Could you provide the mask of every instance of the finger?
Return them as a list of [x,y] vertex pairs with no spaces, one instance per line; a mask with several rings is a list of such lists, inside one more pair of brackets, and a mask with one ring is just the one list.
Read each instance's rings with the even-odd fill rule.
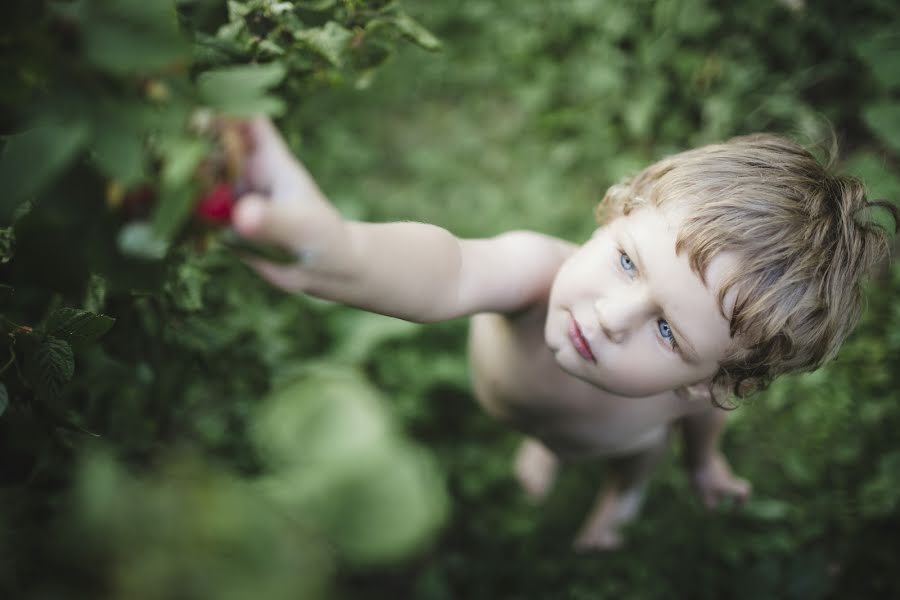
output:
[[247,155],[243,175],[249,188],[257,192],[265,194],[275,204],[293,204],[303,200],[325,201],[325,197],[314,180],[303,165],[291,151],[284,140],[269,120],[256,119],[248,124],[254,139],[254,149]]
[[244,130],[251,140],[254,147],[262,147],[275,152],[283,158],[288,158],[293,159],[293,155],[290,150],[286,141],[268,117],[262,116],[257,116],[245,122]]
[[276,204],[261,196],[254,194],[248,194],[239,201],[233,213],[233,226],[239,234],[249,239],[271,242],[293,250],[298,250],[300,241],[305,238],[304,232],[308,227],[308,219],[304,219],[304,212],[299,205],[286,203]]
[[233,211],[232,224],[237,232],[242,236],[253,239],[259,237],[262,233],[266,218],[267,202],[264,198],[255,194],[247,194],[239,200]]

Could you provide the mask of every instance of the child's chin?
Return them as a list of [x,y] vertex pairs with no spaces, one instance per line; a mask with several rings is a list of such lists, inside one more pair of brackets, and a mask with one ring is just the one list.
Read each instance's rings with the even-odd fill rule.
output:
[[602,391],[612,395],[627,398],[640,398],[652,396],[660,392],[637,388],[627,382],[620,382],[610,381],[602,376],[602,374],[593,371],[589,372],[582,368],[574,367],[570,364],[565,364],[566,361],[556,360],[562,370]]
[[599,380],[596,373],[591,373],[583,358],[580,357],[575,351],[568,347],[564,346],[554,351],[556,362],[562,371],[578,379],[586,382],[596,387],[604,389],[603,382]]

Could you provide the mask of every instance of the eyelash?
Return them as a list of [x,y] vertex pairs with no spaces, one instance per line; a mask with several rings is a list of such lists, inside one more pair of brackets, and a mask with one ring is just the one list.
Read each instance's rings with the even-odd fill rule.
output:
[[[665,342],[676,352],[680,354],[681,349],[675,337],[673,332],[665,319],[658,319],[656,323],[658,332]],[[636,268],[633,262],[625,252],[619,249],[619,266],[629,277],[634,278],[636,272]],[[669,330],[669,338],[662,334],[662,323]]]

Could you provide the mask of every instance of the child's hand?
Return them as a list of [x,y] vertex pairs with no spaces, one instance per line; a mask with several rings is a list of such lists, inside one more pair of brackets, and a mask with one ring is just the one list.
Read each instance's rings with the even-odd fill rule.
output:
[[751,493],[751,485],[747,480],[737,477],[733,474],[727,461],[721,453],[717,452],[706,462],[691,469],[690,476],[693,487],[706,508],[713,509],[719,506],[724,500],[732,498],[739,504],[744,504]]
[[343,240],[346,236],[344,220],[329,202],[300,162],[290,151],[283,139],[268,119],[257,118],[237,125],[245,139],[246,153],[241,170],[242,182],[248,190],[235,207],[232,225],[240,236],[253,241],[277,245],[297,254],[300,261],[296,266],[279,266],[264,260],[245,258],[246,262],[274,285],[290,291],[297,291],[301,289],[305,269],[328,269],[339,267]]

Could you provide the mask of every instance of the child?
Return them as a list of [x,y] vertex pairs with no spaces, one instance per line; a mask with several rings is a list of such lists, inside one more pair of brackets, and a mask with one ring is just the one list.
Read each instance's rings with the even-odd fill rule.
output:
[[437,226],[411,222],[372,224],[343,220],[268,121],[256,119],[247,125],[253,146],[244,165],[250,188],[262,192],[244,197],[236,208],[234,226],[243,237],[277,243],[296,251],[301,262],[288,267],[249,258],[244,259],[273,285],[415,322],[432,322],[472,315],[469,346],[474,393],[485,411],[527,435],[514,462],[517,477],[532,498],[547,494],[561,461],[600,457],[610,459],[611,477],[574,541],[578,549],[610,549],[622,544],[622,527],[637,515],[646,481],[665,450],[673,425],[683,430],[690,479],[707,508],[730,496],[742,502],[750,495],[750,483],[735,476],[718,446],[726,414],[719,403],[732,391],[742,397],[784,373],[815,369],[833,357],[860,316],[860,281],[887,248],[885,231],[862,220],[866,207],[885,206],[897,220],[895,207],[867,200],[861,184],[852,178],[830,176],[801,146],[772,135],[748,136],[668,157],[608,191],[601,205],[608,217],[583,246],[529,231],[513,231],[488,239],[459,239]]

